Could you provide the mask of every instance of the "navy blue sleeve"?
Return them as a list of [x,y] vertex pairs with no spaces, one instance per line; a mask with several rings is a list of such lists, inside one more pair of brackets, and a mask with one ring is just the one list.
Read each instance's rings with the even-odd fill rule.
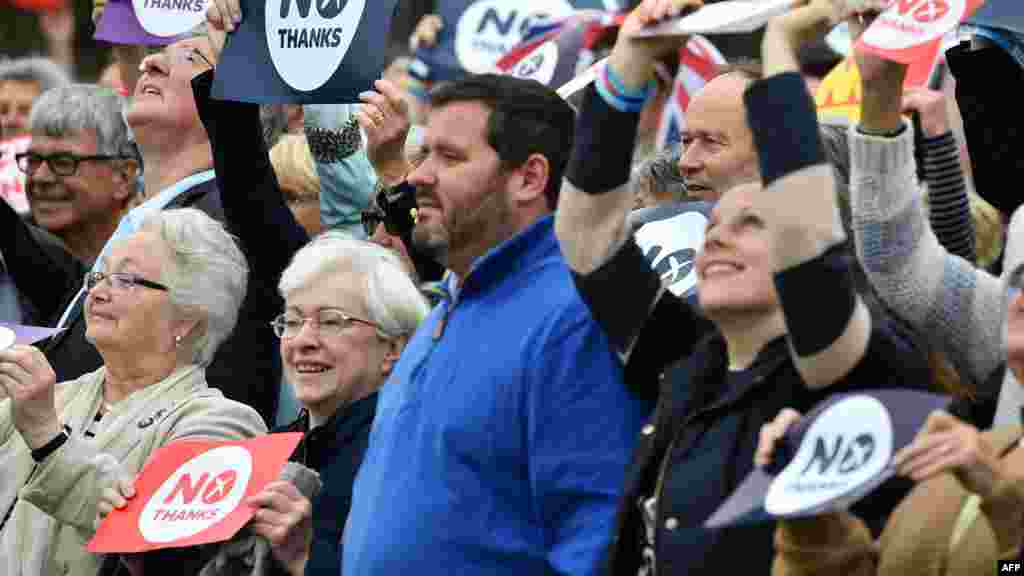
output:
[[210,99],[214,74],[211,70],[193,79],[193,89],[199,114],[211,141],[217,182],[221,194],[225,217],[229,230],[237,236],[247,257],[252,278],[270,287],[274,287],[294,254],[309,241],[309,236],[297,222],[285,202],[264,143],[258,105],[254,104]]
[[585,276],[572,272],[577,291],[593,317],[604,331],[613,349],[621,355],[629,354],[625,363],[625,382],[632,392],[642,398],[652,400],[658,395],[658,375],[667,365],[690,354],[697,341],[712,328],[710,322],[697,315],[687,302],[662,287],[661,279],[645,258],[634,238],[630,236],[624,245],[602,266]]
[[30,302],[40,319],[57,319],[68,299],[81,286],[86,268],[82,263],[64,249],[55,238],[51,244],[45,243],[43,230],[33,230],[6,201],[0,200],[0,250],[8,273],[19,293]]

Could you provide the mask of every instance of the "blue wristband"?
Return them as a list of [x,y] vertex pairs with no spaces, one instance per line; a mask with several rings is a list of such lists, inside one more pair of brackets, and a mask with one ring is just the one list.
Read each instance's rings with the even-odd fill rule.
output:
[[616,110],[623,112],[638,112],[643,109],[648,99],[653,95],[657,88],[657,83],[653,79],[646,87],[640,90],[627,90],[623,82],[606,63],[602,67],[594,84],[597,91],[603,100]]

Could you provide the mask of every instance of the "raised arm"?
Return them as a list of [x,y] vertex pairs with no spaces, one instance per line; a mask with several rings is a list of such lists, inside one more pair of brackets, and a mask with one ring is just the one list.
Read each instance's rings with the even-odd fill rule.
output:
[[369,204],[376,187],[377,177],[368,159],[355,114],[357,106],[349,104],[318,104],[304,106],[305,133],[316,165],[321,187],[320,199],[321,221],[324,229],[341,229],[358,238],[365,238],[361,225],[361,213]]
[[920,159],[922,183],[927,187],[929,207],[928,211],[930,223],[941,245],[952,254],[963,258],[971,263],[976,263],[975,239],[966,180],[960,160],[959,146],[950,126],[945,94],[925,88],[908,89],[903,98],[903,111],[916,113],[920,119],[921,139],[917,144],[921,147],[916,156]]
[[840,1],[813,0],[768,23],[763,41],[764,79],[753,82],[744,95],[748,118],[758,152],[763,186],[758,205],[770,232],[775,268],[775,284],[786,323],[791,352],[796,366],[808,388],[822,388],[843,379],[865,357],[873,324],[865,303],[855,291],[843,246],[846,239],[835,198],[835,176],[824,155],[813,102],[798,72],[795,53],[802,43],[818,37],[847,16]]
[[[878,295],[892,310],[938,346],[963,378],[980,388],[1002,364],[1003,288],[998,280],[944,248],[930,225],[920,189],[917,185],[913,149],[913,135],[901,118],[902,85],[906,67],[865,55],[858,55],[862,78],[862,118],[860,126],[850,130],[852,224],[858,256],[865,272]],[[998,390],[978,390],[986,395],[994,395]]]
[[[627,366],[627,380],[634,388],[649,380],[650,374],[637,374],[635,370],[658,371],[668,362],[686,355],[709,324],[697,318],[686,303],[667,291],[658,274],[652,270],[632,236],[626,219],[635,202],[629,182],[639,114],[651,92],[656,58],[677,49],[686,38],[638,39],[631,35],[648,24],[680,13],[683,9],[700,3],[692,0],[646,1],[631,13],[620,30],[618,40],[595,84],[585,89],[581,111],[577,120],[574,144],[555,217],[555,228],[563,254],[573,274],[579,292]],[[663,337],[666,330],[675,334],[670,344]],[[650,341],[652,345],[636,346],[640,340]],[[632,356],[635,349],[642,358]]]
[[209,96],[214,74],[208,71],[192,81],[200,116],[211,140],[218,185],[228,226],[238,237],[249,259],[253,274],[273,286],[295,252],[308,241],[308,235],[295,219],[285,202],[263,141],[258,105],[245,103],[213,100]]

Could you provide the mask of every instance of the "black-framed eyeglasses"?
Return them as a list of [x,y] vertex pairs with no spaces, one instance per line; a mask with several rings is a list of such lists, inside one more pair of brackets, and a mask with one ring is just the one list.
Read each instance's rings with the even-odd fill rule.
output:
[[132,290],[135,286],[139,286],[155,290],[165,291],[169,291],[168,287],[162,284],[148,280],[132,273],[118,273],[88,272],[85,276],[85,285],[86,291],[90,291],[103,281],[108,281],[114,290],[125,291]]
[[375,328],[380,335],[385,335],[381,327],[373,322],[352,316],[338,309],[332,308],[319,310],[315,317],[305,317],[292,312],[283,313],[273,320],[270,324],[276,336],[282,339],[289,339],[297,337],[307,322],[311,323],[319,335],[338,336],[356,324],[363,324]]
[[44,162],[48,164],[50,171],[59,176],[66,177],[73,176],[77,171],[80,163],[88,161],[105,161],[125,159],[130,158],[123,155],[79,155],[67,152],[63,152],[47,155],[31,152],[25,152],[14,155],[19,170],[28,175],[32,175],[41,167]]

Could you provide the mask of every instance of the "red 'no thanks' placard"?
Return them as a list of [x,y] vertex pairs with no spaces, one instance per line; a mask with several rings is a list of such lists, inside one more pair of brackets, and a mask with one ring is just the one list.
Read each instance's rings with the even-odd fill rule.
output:
[[184,547],[228,540],[251,519],[255,510],[244,503],[245,499],[259,492],[269,483],[277,479],[284,464],[301,439],[302,433],[269,434],[249,441],[224,442],[204,441],[179,441],[158,449],[143,469],[135,484],[136,495],[124,509],[115,511],[106,518],[86,548],[92,553],[134,553],[163,548]]
[[982,4],[985,0],[893,0],[887,9],[874,20],[856,44],[856,48],[896,62],[907,64],[933,57],[942,40],[942,36],[956,27]]

